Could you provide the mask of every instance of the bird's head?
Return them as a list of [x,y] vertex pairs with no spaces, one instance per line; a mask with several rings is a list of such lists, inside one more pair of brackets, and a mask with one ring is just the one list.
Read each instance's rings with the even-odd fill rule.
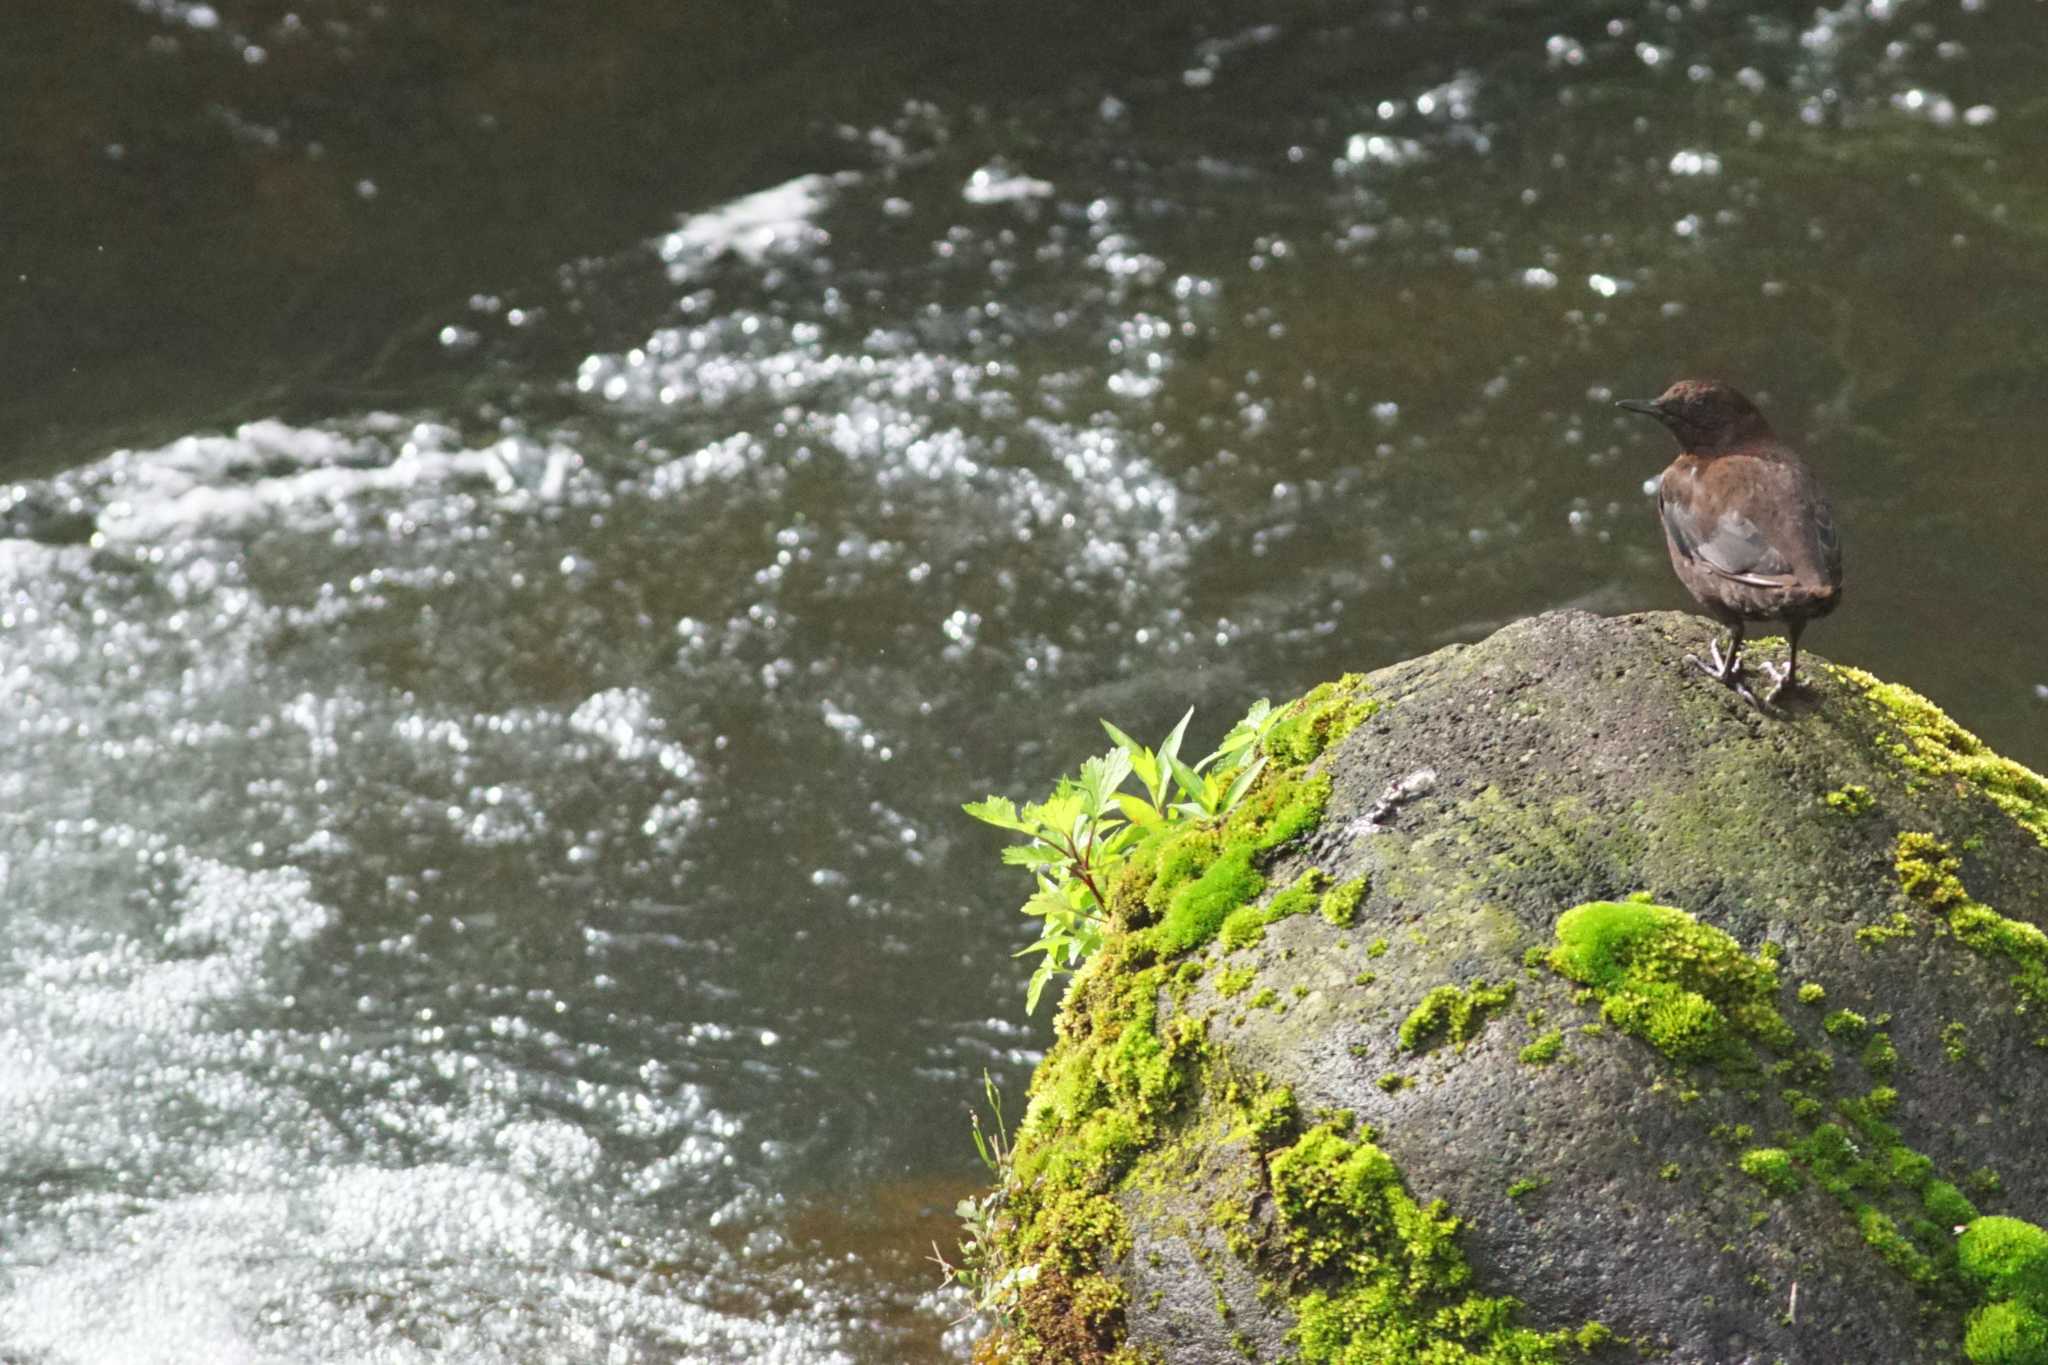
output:
[[1731,449],[1773,435],[1769,424],[1753,404],[1734,388],[1720,381],[1689,379],[1675,382],[1655,400],[1620,400],[1615,406],[1653,417],[1669,428],[1686,451],[1709,453]]

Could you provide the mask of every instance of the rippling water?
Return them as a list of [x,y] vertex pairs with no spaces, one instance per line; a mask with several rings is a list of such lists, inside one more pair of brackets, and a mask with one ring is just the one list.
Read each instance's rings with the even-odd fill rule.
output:
[[[1679,605],[1643,490],[1667,452],[1607,402],[1703,370],[1750,387],[1835,487],[1850,554],[1849,606],[1814,633],[1821,651],[1921,686],[2017,758],[2048,762],[2048,580],[2040,536],[2048,159],[2037,25],[2026,5],[1865,2],[1834,8],[1203,10],[1000,102],[885,59],[886,101],[834,65],[825,104],[884,113],[809,126],[806,156],[711,204],[677,189],[667,229],[587,238],[536,274],[471,265],[378,350],[372,383],[336,386],[331,373],[221,396],[229,421],[125,448],[0,493],[0,896],[0,1347],[21,1360],[927,1361],[962,1356],[967,1332],[923,1257],[976,1177],[964,1119],[984,1067],[1017,1096],[1044,1036],[1022,1013],[1017,897],[957,804],[992,789],[1025,795],[1084,752],[1097,714],[1150,733],[1191,700],[1217,729],[1250,698],[1410,655],[1545,607]],[[137,0],[138,63],[233,63],[251,109],[321,60],[397,70],[379,8],[267,9]],[[306,127],[217,102],[191,118],[274,176],[318,160]],[[382,197],[419,168],[395,142],[352,194]]]

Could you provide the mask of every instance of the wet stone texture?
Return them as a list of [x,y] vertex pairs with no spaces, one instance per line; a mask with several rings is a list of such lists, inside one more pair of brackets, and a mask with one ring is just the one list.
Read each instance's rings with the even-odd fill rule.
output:
[[[1519,1299],[1518,1323],[1543,1332],[1601,1322],[1625,1339],[1591,1355],[1722,1365],[1959,1359],[1972,1296],[1930,1223],[1933,1181],[1952,1182],[1984,1213],[2048,1218],[2048,1014],[2014,980],[2014,960],[1958,941],[1935,904],[1905,892],[1897,867],[1901,834],[1926,832],[1956,851],[1967,896],[2015,921],[2048,926],[2048,859],[2039,804],[1993,802],[1980,786],[1933,763],[1864,680],[1810,658],[1807,692],[1762,715],[1683,663],[1707,644],[1706,622],[1668,613],[1608,619],[1567,611],[1370,675],[1381,710],[1318,762],[1335,783],[1322,826],[1271,864],[1265,885],[1280,889],[1311,865],[1338,882],[1368,875],[1371,887],[1348,928],[1305,913],[1269,925],[1260,943],[1231,953],[1214,943],[1192,989],[1162,992],[1160,1029],[1189,1014],[1205,1027],[1204,1079],[1117,1189],[1133,1248],[1105,1270],[1126,1287],[1125,1350],[1182,1364],[1304,1358],[1294,1309],[1318,1281],[1285,1257],[1270,1172],[1228,1112],[1223,1079],[1292,1090],[1300,1130],[1333,1110],[1367,1126],[1417,1202],[1446,1201],[1477,1293]],[[1602,1017],[1600,1000],[1543,962],[1567,909],[1642,893],[1728,934],[1749,956],[1777,954],[1774,1004],[1797,1041],[1745,1042],[1726,1060],[1681,1064]],[[1512,1000],[1476,1018],[1469,1041],[1400,1045],[1400,1026],[1431,990],[1513,981]],[[1792,1148],[1797,1186],[1776,1191],[1738,1165],[1746,1151]],[[1825,1124],[1848,1136],[1848,1153],[1894,1171],[1844,1179],[1813,1144]],[[1552,1029],[1563,1035],[1548,1063],[1522,1055]]]

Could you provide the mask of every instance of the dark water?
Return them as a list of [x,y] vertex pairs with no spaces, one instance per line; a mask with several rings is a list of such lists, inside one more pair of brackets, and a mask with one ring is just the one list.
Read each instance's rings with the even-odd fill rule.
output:
[[1608,406],[1687,372],[1723,373],[1754,392],[1833,484],[1849,552],[1849,605],[1810,637],[1820,651],[1924,688],[2010,755],[2048,765],[2048,556],[2042,545],[2048,381],[2048,47],[2036,5],[1167,7],[1103,17],[1093,7],[246,4],[141,0],[10,13],[0,34],[7,309],[0,316],[7,531],[0,545],[0,1105],[0,1349],[31,1361],[924,1361],[965,1351],[924,1254],[976,1177],[965,1117],[985,1067],[1016,1097],[1044,1036],[1021,1012],[1019,894],[957,804],[993,789],[1025,796],[1088,750],[1098,714],[1149,734],[1192,701],[1216,731],[1251,698],[1407,656],[1552,606],[1681,606],[1644,493],[1665,442]]

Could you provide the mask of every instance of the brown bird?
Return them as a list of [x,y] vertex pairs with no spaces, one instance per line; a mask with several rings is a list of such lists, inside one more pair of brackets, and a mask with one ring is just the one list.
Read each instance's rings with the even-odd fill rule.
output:
[[[1621,400],[1616,406],[1656,418],[1677,437],[1682,451],[1662,475],[1657,502],[1674,571],[1706,612],[1731,630],[1726,656],[1715,641],[1710,663],[1689,655],[1687,660],[1755,705],[1768,705],[1794,686],[1799,640],[1807,623],[1834,610],[1841,600],[1842,558],[1829,500],[1798,453],[1779,440],[1761,413],[1736,389],[1714,380],[1679,380],[1655,400]],[[1741,659],[1746,622],[1782,621],[1790,642],[1790,655],[1782,670],[1764,666],[1774,685],[1760,704],[1744,680]]]

